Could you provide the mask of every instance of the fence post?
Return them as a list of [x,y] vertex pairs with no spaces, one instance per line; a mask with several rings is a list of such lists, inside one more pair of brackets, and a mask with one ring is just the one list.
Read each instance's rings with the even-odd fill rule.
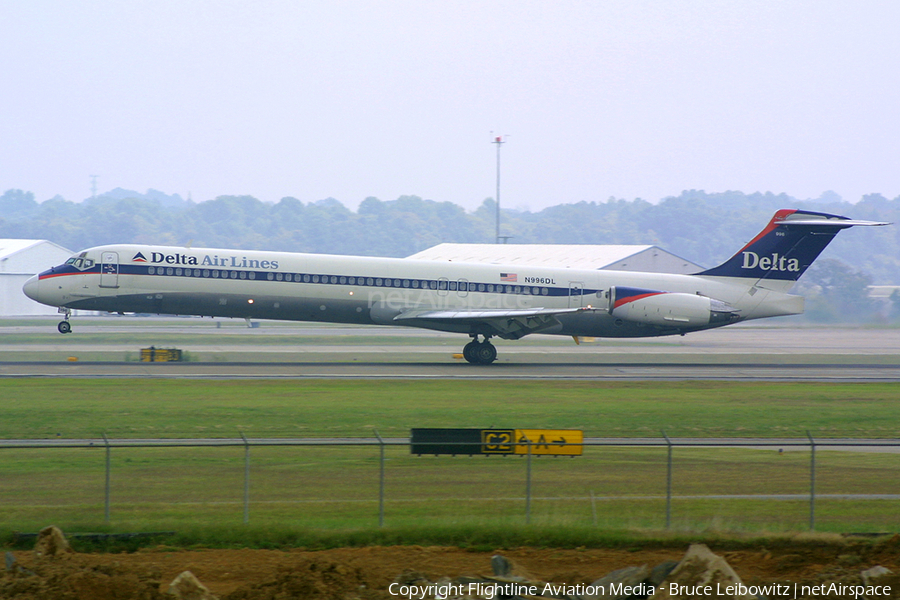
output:
[[250,486],[250,446],[246,437],[242,431],[239,432],[244,443],[244,447],[245,451],[244,456],[244,483],[243,506],[243,524],[249,524],[249,508]]
[[105,486],[104,513],[105,523],[110,523],[110,497],[111,475],[111,447],[104,431],[102,435],[105,445]]
[[672,472],[673,468],[672,461],[672,442],[663,429],[662,434],[667,442],[667,472],[666,495],[666,529],[669,529],[671,524],[671,511],[672,489]]
[[531,520],[531,506],[532,460],[532,441],[525,437],[525,441],[527,449],[526,489],[526,524],[530,524]]
[[808,430],[806,433],[810,443],[811,453],[810,476],[810,502],[809,525],[810,531],[814,531],[815,527],[815,496],[816,474],[816,445],[815,441]]
[[379,493],[379,527],[384,527],[384,498],[385,476],[385,443],[377,430],[373,430],[379,442],[380,450],[380,454]]

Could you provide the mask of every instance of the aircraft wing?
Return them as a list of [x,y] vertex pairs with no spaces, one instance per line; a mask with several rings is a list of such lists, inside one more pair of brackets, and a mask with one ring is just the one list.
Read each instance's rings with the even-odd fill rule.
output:
[[457,326],[469,326],[472,330],[481,333],[489,332],[505,339],[518,339],[528,334],[537,332],[557,324],[556,315],[597,310],[591,307],[558,308],[557,309],[543,308],[521,309],[442,310],[414,309],[405,311],[392,319],[400,323],[407,321],[426,321],[433,324],[440,323]]

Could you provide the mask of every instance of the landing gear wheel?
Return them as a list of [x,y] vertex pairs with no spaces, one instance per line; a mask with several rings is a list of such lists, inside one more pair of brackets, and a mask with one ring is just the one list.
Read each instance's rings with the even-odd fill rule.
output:
[[67,321],[59,322],[57,327],[59,332],[62,334],[67,334],[71,332],[71,324]]
[[477,358],[475,357],[475,353],[480,344],[477,340],[474,340],[467,344],[466,344],[463,350],[463,356],[466,361],[470,363],[477,363]]
[[480,343],[472,353],[476,364],[487,365],[493,363],[497,357],[497,350],[489,341],[485,340],[484,342]]

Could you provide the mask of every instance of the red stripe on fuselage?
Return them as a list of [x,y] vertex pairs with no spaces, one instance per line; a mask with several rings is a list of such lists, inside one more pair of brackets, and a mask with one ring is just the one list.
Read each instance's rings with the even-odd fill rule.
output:
[[75,275],[79,275],[91,273],[86,271],[84,272],[79,272],[57,273],[43,274],[39,275],[38,279],[41,280],[63,276]]

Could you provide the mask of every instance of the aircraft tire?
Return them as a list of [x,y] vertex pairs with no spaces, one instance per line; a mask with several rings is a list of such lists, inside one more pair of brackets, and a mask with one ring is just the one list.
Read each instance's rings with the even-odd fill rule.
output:
[[463,356],[466,361],[470,363],[477,363],[477,357],[474,355],[480,343],[474,340],[464,346],[463,351]]
[[62,334],[66,334],[71,332],[71,325],[67,320],[59,322],[57,327],[59,332]]
[[475,364],[488,365],[494,362],[497,357],[497,350],[490,342],[486,341],[479,344],[472,354],[475,359]]

